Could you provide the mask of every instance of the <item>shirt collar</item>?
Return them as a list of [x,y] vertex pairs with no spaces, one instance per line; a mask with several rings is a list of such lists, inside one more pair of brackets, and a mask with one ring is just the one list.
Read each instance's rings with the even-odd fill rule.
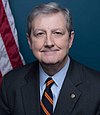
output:
[[[59,87],[61,89],[63,82],[67,72],[70,62],[70,58],[68,56],[68,59],[64,67],[57,73],[53,76],[52,77],[52,78],[54,81],[57,87]],[[39,70],[40,76],[39,74],[40,78],[40,88],[42,88],[45,83],[46,79],[49,77],[51,77],[47,75],[42,68],[40,64],[39,66]]]

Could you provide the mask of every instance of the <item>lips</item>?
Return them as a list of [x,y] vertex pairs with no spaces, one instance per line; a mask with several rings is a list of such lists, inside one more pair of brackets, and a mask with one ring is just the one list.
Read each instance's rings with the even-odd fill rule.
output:
[[44,49],[46,50],[41,50],[41,52],[52,52],[59,51],[59,49]]
[[43,50],[41,51],[44,55],[49,56],[53,56],[60,50],[56,49],[52,49],[54,50]]

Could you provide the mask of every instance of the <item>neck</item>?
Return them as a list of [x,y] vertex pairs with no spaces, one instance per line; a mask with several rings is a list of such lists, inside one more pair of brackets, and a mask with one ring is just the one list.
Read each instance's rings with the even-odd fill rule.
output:
[[63,60],[63,61],[53,64],[51,64],[41,63],[41,65],[43,69],[49,76],[53,76],[54,75],[62,69],[66,63],[68,59],[68,57],[65,57]]

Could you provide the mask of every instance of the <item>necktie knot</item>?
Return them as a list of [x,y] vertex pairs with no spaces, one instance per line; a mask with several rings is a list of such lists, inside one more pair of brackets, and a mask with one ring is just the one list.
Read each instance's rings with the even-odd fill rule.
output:
[[52,88],[50,87],[52,86],[54,82],[52,78],[48,78],[46,81],[46,87]]

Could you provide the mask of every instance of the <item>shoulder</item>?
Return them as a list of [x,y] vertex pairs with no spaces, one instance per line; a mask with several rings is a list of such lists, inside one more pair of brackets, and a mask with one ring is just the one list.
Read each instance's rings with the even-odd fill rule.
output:
[[31,71],[35,71],[35,69],[38,65],[38,63],[36,60],[35,62],[27,64],[21,67],[19,67],[15,69],[12,70],[6,74],[3,78],[2,83],[8,86],[16,85],[16,86],[20,84],[20,85],[24,83],[25,81],[25,76],[27,76]]
[[86,66],[86,65],[80,63],[72,59],[71,60],[71,66],[73,69],[73,71],[80,73],[78,74],[83,74],[81,75],[87,79],[93,80],[97,80],[95,81],[99,80],[100,83],[100,72],[91,68]]
[[[18,78],[19,76],[23,76],[29,71],[33,64],[34,63],[30,63],[30,64],[25,65],[21,67],[16,68],[12,70],[5,75],[3,79],[8,79],[12,79],[16,77]],[[10,78],[8,78],[8,77],[9,77]]]

